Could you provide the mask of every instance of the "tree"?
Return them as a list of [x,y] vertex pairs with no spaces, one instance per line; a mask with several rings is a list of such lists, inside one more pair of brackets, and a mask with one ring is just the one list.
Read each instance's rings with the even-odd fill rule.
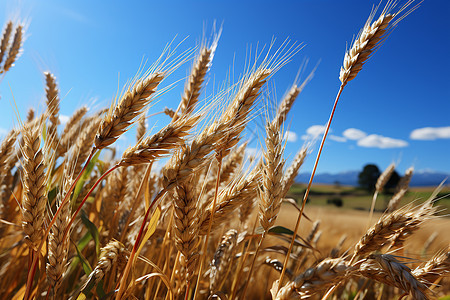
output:
[[369,191],[369,192],[373,192],[374,191],[377,180],[381,173],[379,169],[376,165],[372,164],[367,164],[359,174],[358,177],[358,183],[360,187]]
[[393,189],[397,186],[399,182],[401,177],[400,176],[396,170],[395,169],[390,178],[386,184],[384,188],[384,192],[386,193],[391,192],[392,194]]

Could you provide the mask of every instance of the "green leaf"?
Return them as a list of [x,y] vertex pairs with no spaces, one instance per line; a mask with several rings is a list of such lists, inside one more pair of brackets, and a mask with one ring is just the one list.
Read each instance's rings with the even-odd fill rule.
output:
[[294,232],[291,230],[285,227],[281,226],[275,226],[271,228],[268,231],[269,234],[286,234],[292,236],[294,235]]
[[57,191],[57,187],[54,188],[48,192],[48,201],[50,205],[51,205],[56,198],[58,190]]
[[81,211],[81,220],[84,225],[85,225],[95,242],[95,244],[97,256],[100,254],[100,248],[99,233],[97,228],[94,223],[91,222],[84,211]]
[[103,288],[103,280],[104,282],[103,278],[97,285],[96,290],[96,292],[100,299],[106,298],[105,297],[106,295]]
[[75,202],[81,192],[85,182],[90,176],[90,174],[95,166],[96,163],[101,152],[102,151],[97,151],[97,152],[93,157],[86,168],[76,185],[74,189],[73,195],[71,201],[71,207],[75,206]]
[[[92,236],[90,232],[87,232],[79,241],[76,247],[78,247],[79,251],[83,251],[84,249],[92,239]],[[78,265],[80,261],[78,257],[74,257],[72,260],[68,269],[69,269],[68,274],[71,274],[75,269],[77,265]]]
[[77,252],[77,255],[82,264],[83,269],[86,275],[88,275],[92,272],[92,268],[87,260],[83,255],[77,246],[76,244],[75,247],[75,248]]

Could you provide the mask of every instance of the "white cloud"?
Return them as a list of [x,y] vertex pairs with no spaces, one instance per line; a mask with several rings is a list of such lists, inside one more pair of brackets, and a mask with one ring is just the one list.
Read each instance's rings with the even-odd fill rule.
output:
[[330,139],[337,142],[345,142],[348,140],[344,137],[332,135],[330,135],[329,138]]
[[0,136],[6,136],[6,135],[8,132],[9,131],[3,128],[0,128]]
[[414,140],[427,140],[446,139],[450,139],[450,126],[446,126],[448,127],[429,127],[419,128],[412,131],[410,135],[410,138]]
[[286,131],[284,135],[284,139],[288,141],[286,142],[296,142],[298,139],[298,137],[296,133],[291,131]]
[[348,139],[351,140],[359,140],[366,137],[367,135],[366,133],[358,129],[354,128],[348,128],[343,132],[343,136]]
[[63,125],[67,123],[70,117],[65,115],[60,114],[59,117],[60,124],[64,124]]
[[302,138],[304,140],[308,140],[317,138],[318,136],[323,134],[325,132],[326,128],[326,126],[322,125],[313,125],[306,130],[306,135],[302,135],[301,139]]
[[362,147],[377,148],[385,149],[388,148],[399,148],[408,146],[407,142],[403,140],[395,139],[375,134],[371,134],[359,140],[358,139],[357,145]]
[[306,131],[308,135],[313,136],[317,136],[323,134],[325,132],[326,126],[322,125],[314,125],[310,127]]
[[251,147],[247,147],[245,150],[245,153],[247,157],[253,156],[251,157],[256,157],[258,153],[258,149],[256,148]]

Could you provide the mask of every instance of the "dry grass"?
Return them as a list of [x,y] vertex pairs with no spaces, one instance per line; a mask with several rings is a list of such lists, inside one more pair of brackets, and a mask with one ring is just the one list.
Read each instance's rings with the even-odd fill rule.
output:
[[[284,43],[272,58],[270,49],[264,60],[249,67],[234,85],[212,96],[212,103],[199,108],[201,92],[217,43],[217,36],[210,46],[201,45],[188,78],[177,110],[166,109],[168,124],[153,135],[147,134],[147,108],[161,89],[162,82],[184,58],[171,62],[161,59],[147,72],[131,81],[122,95],[108,108],[88,113],[86,106],[76,110],[64,129],[58,123],[59,99],[55,76],[46,72],[47,111],[38,116],[30,109],[26,122],[9,133],[0,146],[0,294],[3,299],[242,299],[330,299],[386,299],[406,296],[415,299],[424,299],[448,294],[449,254],[448,219],[436,217],[435,194],[426,202],[397,208],[412,175],[411,169],[398,186],[398,192],[383,215],[375,214],[370,230],[365,229],[369,214],[359,211],[345,211],[298,205],[292,201],[283,201],[307,154],[307,147],[300,149],[289,168],[284,166],[283,124],[291,107],[313,73],[301,84],[295,81],[272,119],[267,120],[263,158],[247,161],[245,153],[248,141],[242,141],[247,124],[262,110],[258,100],[271,76],[299,49]],[[344,59],[340,77],[342,83],[328,124],[329,128],[337,102],[346,84],[353,79],[388,32],[389,28],[404,17],[402,13],[411,3],[395,11],[390,1],[375,23],[373,13]],[[0,44],[0,61],[5,58],[4,71],[8,70],[20,52],[23,26],[8,22]],[[115,141],[138,121],[136,142],[122,153],[115,153]],[[389,168],[379,179],[374,200],[394,168]],[[155,169],[155,162],[164,157],[168,158],[163,169]],[[325,134],[317,157],[314,174],[326,136]],[[219,105],[224,110],[212,112],[212,105]],[[311,183],[305,194],[306,201]]]

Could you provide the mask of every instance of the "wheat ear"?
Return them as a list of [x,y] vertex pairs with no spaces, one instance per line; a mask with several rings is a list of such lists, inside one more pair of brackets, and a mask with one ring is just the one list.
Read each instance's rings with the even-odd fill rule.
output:
[[[273,298],[277,300],[290,299],[306,299],[318,293],[323,292],[343,279],[350,276],[350,274],[356,269],[341,257],[336,259],[326,259],[321,262],[315,267],[307,269],[304,273],[297,275],[293,280],[289,282],[276,293]],[[275,288],[272,288],[272,291],[276,291],[276,285],[278,285],[278,280],[274,284]]]
[[22,46],[23,38],[23,25],[19,24],[16,28],[13,41],[9,50],[8,55],[6,59],[4,64],[3,69],[0,73],[3,73],[8,71],[14,64],[14,63],[18,57]]
[[70,206],[68,202],[62,204],[62,200],[64,197],[72,182],[73,175],[69,173],[70,163],[65,164],[62,188],[60,192],[57,196],[57,207],[63,206],[61,209],[61,213],[57,215],[56,220],[52,227],[49,235],[48,254],[48,262],[46,266],[46,272],[48,280],[53,289],[55,295],[62,282],[62,279],[67,267],[67,263],[69,243],[69,236],[64,237],[64,233],[69,222],[70,218]]
[[200,52],[192,68],[191,73],[186,83],[183,95],[181,101],[177,110],[173,115],[173,121],[181,117],[189,115],[194,109],[196,104],[199,99],[200,91],[213,56],[214,49],[205,47],[203,47]]
[[361,264],[359,271],[364,276],[401,289],[408,293],[415,299],[428,299],[427,295],[428,289],[426,285],[418,281],[411,272],[411,269],[397,260],[393,255],[383,254],[377,254],[375,255],[371,255],[367,261]]
[[368,228],[370,225],[373,214],[377,197],[380,192],[381,192],[393,173],[395,169],[395,164],[391,163],[383,172],[378,178],[375,186],[375,190],[372,201],[368,220]]
[[[253,171],[246,177],[238,177],[235,181],[230,184],[218,194],[218,199],[214,214],[215,216],[212,225],[215,228],[221,228],[218,225],[229,219],[234,211],[246,203],[251,202],[257,192],[258,184],[257,176],[260,175]],[[199,234],[204,235],[207,233],[208,227],[211,221],[211,216],[213,208],[212,202],[210,203],[205,211],[202,212],[202,215],[199,230]]]
[[237,230],[233,229],[229,229],[222,238],[220,243],[214,254],[211,264],[210,273],[210,292],[212,293],[216,292],[220,290],[221,286],[226,280],[225,276],[227,272],[229,266],[231,265],[238,238],[238,234]]
[[283,189],[282,185],[284,161],[282,157],[284,148],[283,144],[281,140],[280,132],[277,125],[268,123],[266,127],[266,131],[267,135],[266,140],[266,150],[264,153],[264,160],[262,176],[262,187],[263,187],[260,198],[259,215],[259,221],[265,232],[273,225],[275,221],[281,206],[282,195]]
[[341,68],[339,79],[344,87],[349,81],[353,80],[362,69],[364,64],[383,42],[388,35],[389,30],[395,26],[399,21],[405,17],[417,7],[414,7],[400,17],[401,13],[414,1],[409,1],[395,13],[390,13],[396,6],[396,1],[388,1],[385,7],[376,21],[373,21],[377,8],[373,10],[365,24],[350,48],[345,54],[343,64]]
[[116,263],[120,264],[124,264],[127,260],[126,249],[123,244],[115,240],[111,240],[106,246],[101,249],[101,253],[100,258],[95,267],[93,271],[90,273],[88,278],[81,288],[82,291],[93,288],[95,286],[105,277],[111,269]]
[[386,245],[391,237],[398,233],[402,234],[399,238],[403,239],[413,231],[417,230],[421,224],[432,216],[436,209],[432,205],[432,201],[428,200],[418,207],[406,206],[389,214],[383,215],[379,221],[369,229],[356,245],[354,254],[352,260],[353,260],[358,256],[366,255]]
[[131,85],[121,98],[119,102],[104,118],[101,123],[95,139],[95,148],[99,150],[115,142],[121,134],[123,134],[134,121],[134,120],[143,110],[149,103],[152,95],[156,92],[156,88],[164,78],[164,73],[159,72],[155,72],[142,79],[138,79],[132,86]]
[[198,247],[199,242],[198,229],[198,215],[196,186],[192,184],[195,180],[176,187],[176,194],[173,201],[174,211],[174,229],[173,227],[176,248],[181,252],[183,259],[183,264],[185,268],[186,276],[186,282],[189,282],[194,275],[199,258]]
[[147,127],[145,114],[144,113],[140,119],[139,119],[136,132],[136,141],[139,142],[143,137],[144,139],[145,134],[147,130]]
[[27,123],[32,121],[33,120],[35,116],[35,112],[33,108],[29,108],[28,113],[27,111],[27,116],[26,121]]
[[387,207],[386,212],[391,212],[398,208],[399,203],[406,193],[408,189],[410,181],[412,177],[414,169],[415,168],[411,167],[406,170],[405,174],[400,180],[396,188],[396,192],[389,202]]
[[424,264],[414,269],[412,273],[418,280],[428,286],[431,286],[437,279],[441,277],[450,275],[450,246],[444,251],[439,252],[435,255],[428,261]]
[[287,169],[283,177],[282,182],[282,197],[285,197],[293,183],[294,183],[295,179],[298,174],[299,170],[303,164],[306,157],[307,152],[307,148],[303,148],[298,151],[291,164]]
[[[44,72],[46,83],[46,89],[45,87],[46,95],[46,102],[49,114],[50,125],[47,130],[48,134],[48,138],[54,139],[56,136],[56,130],[59,123],[59,104],[60,100],[58,94],[58,89],[55,76],[49,72]],[[56,145],[55,143],[52,148]]]
[[[16,131],[18,130],[12,129],[8,134],[3,141],[0,146],[0,174],[4,174],[3,170],[6,167],[7,161],[9,157],[14,151],[14,145],[17,139],[18,133],[20,132]],[[2,180],[0,178],[0,186]]]
[[40,147],[40,125],[33,128],[26,127],[22,129],[22,133],[24,144],[21,150],[23,154],[23,187],[24,185],[22,207],[23,219],[22,224],[25,235],[25,241],[33,250],[37,250],[42,238],[44,229],[45,211],[47,200],[46,190],[47,182],[47,177],[45,173],[44,156]]
[[2,40],[1,38],[0,47],[0,64],[1,64],[5,55],[10,42],[10,38],[13,28],[13,23],[12,21],[8,21],[3,31]]
[[101,120],[96,116],[92,116],[88,121],[86,125],[81,130],[76,140],[73,151],[72,163],[74,164],[74,171],[72,175],[74,178],[78,175],[82,168],[83,163],[85,162],[88,156],[93,144],[97,130]]
[[187,136],[189,131],[195,126],[201,115],[197,115],[189,118],[187,117],[180,118],[172,122],[155,134],[149,137],[140,140],[136,145],[125,150],[119,163],[119,165],[124,167],[137,164],[148,163],[156,159],[166,155],[173,149],[180,147],[184,142],[184,137]]

